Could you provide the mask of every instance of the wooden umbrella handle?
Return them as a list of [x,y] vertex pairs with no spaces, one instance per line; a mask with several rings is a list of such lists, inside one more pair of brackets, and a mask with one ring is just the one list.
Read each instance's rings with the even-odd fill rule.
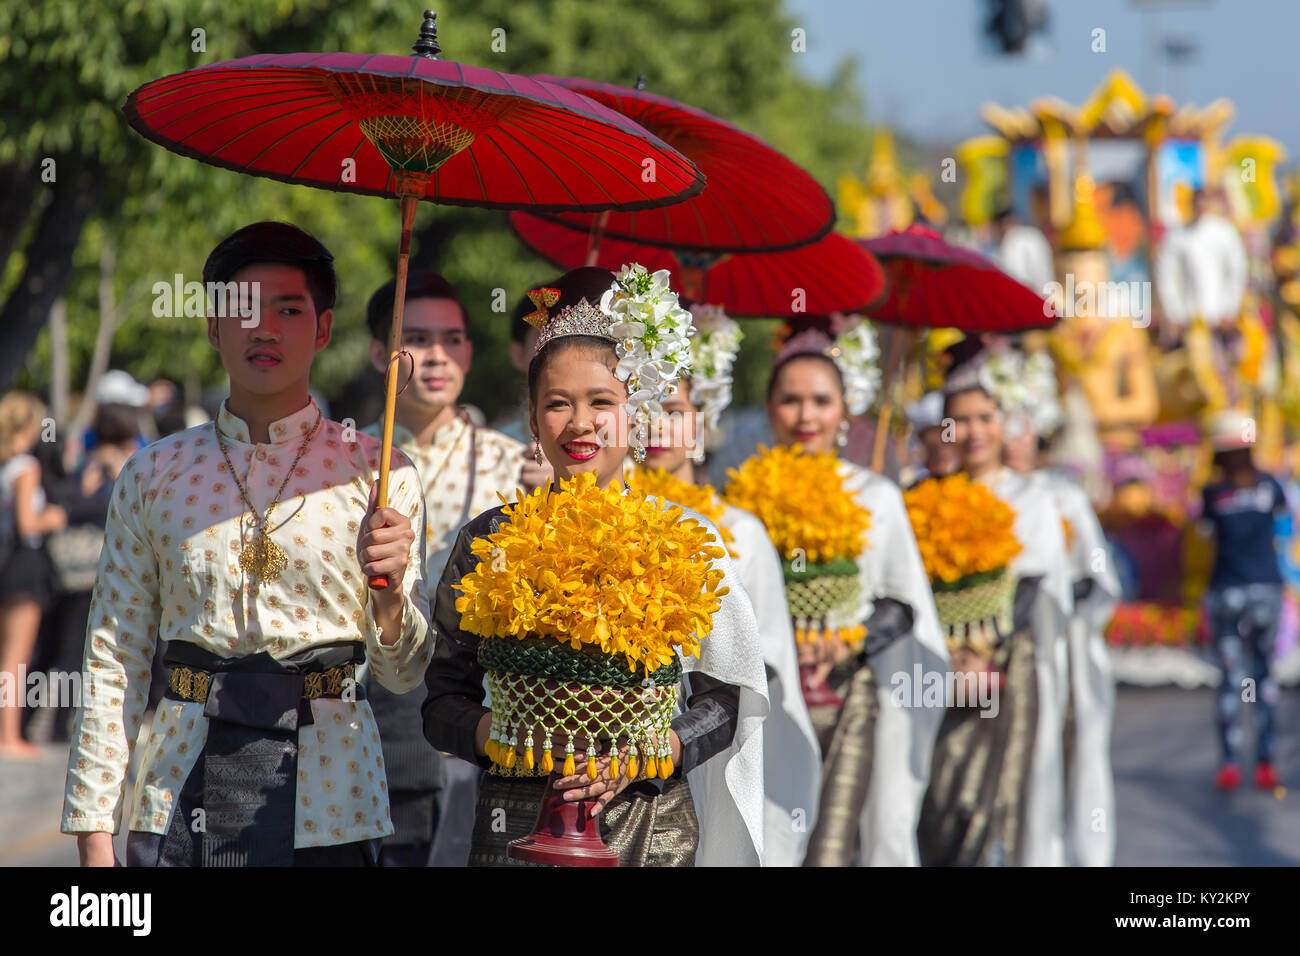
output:
[[589,247],[584,265],[588,267],[595,266],[598,262],[600,250],[609,214],[608,210],[600,212],[593,224],[589,237]]
[[[397,379],[402,340],[402,325],[407,279],[411,235],[418,199],[412,195],[401,195],[401,230],[392,321],[389,336],[389,361],[385,376],[385,406],[376,508],[386,507],[392,450],[395,402],[397,393]],[[368,583],[373,590],[385,590],[389,583],[386,575],[371,576]]]
[[889,351],[884,369],[881,396],[882,400],[874,440],[872,463],[872,471],[882,475],[886,437],[892,412],[891,391],[904,335],[908,334],[906,329],[900,326],[891,330]]

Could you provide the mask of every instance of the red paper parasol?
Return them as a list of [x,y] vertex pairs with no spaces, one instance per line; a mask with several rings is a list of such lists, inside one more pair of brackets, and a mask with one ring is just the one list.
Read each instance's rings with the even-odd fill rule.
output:
[[580,78],[543,77],[538,78],[575,90],[629,117],[690,158],[707,177],[708,188],[687,202],[650,210],[613,211],[596,216],[559,212],[546,217],[593,234],[593,246],[599,246],[602,236],[662,247],[723,252],[773,251],[794,248],[815,241],[831,231],[834,221],[834,205],[824,189],[800,167],[757,138],[701,110],[639,89],[630,89]]
[[[335,54],[258,55],[198,68],[150,82],[130,94],[123,110],[140,134],[179,154],[244,173],[335,190],[401,198],[401,231],[388,372],[378,502],[386,504],[410,236],[417,199],[461,205],[560,210],[644,209],[694,196],[703,189],[703,177],[690,161],[621,114],[562,87],[534,79],[440,60],[435,13],[426,10],[414,56]],[[652,160],[655,176],[642,175]]]
[[[884,370],[884,395],[888,397],[904,336],[924,328],[955,328],[967,332],[1015,333],[1054,325],[1058,317],[1042,297],[1001,270],[996,263],[972,251],[947,243],[937,231],[914,223],[905,229],[858,243],[882,261],[889,282],[886,297],[869,311],[874,320],[904,327],[893,332]],[[873,470],[879,471],[883,462],[885,438],[892,406],[888,400],[882,402],[873,454]]]
[[948,244],[936,230],[914,224],[905,230],[858,242],[883,264],[888,280],[887,296],[870,310],[873,320],[915,328],[956,328],[963,331],[1012,333],[1053,326],[1058,319],[1042,297],[1001,270],[996,263],[972,251]]
[[[755,252],[704,256],[606,237],[600,246],[596,264],[615,270],[625,263],[638,262],[650,270],[667,269],[674,277],[675,288],[694,301],[718,305],[734,317],[792,317],[857,311],[876,299],[884,287],[884,275],[879,264],[856,243],[834,232],[816,242],[783,252]],[[582,265],[588,260],[588,233],[528,213],[514,212],[509,217],[512,227],[529,248],[563,270]]]

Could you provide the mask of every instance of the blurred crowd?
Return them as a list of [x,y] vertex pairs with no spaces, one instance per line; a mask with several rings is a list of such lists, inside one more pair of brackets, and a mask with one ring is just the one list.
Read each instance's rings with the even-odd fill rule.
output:
[[[0,671],[12,692],[8,699],[0,695],[0,756],[35,756],[38,743],[68,741],[74,701],[51,701],[51,707],[16,707],[37,672],[48,677],[80,671],[91,599],[113,484],[129,456],[148,443],[206,420],[211,416],[198,406],[185,406],[176,383],[163,379],[144,385],[122,370],[111,370],[100,377],[91,395],[75,398],[63,422],[54,420],[44,402],[29,392],[14,389],[0,397]],[[163,685],[155,678],[150,704],[160,699]],[[47,680],[46,687],[59,687],[57,680]]]

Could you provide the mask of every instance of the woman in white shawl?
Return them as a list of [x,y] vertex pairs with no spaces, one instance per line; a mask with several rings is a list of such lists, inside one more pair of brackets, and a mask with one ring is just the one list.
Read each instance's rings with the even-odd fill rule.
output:
[[[692,372],[662,404],[663,415],[652,435],[644,468],[628,477],[633,490],[661,489],[664,496],[684,504],[696,504],[731,534],[730,551],[756,614],[771,707],[764,729],[765,866],[800,866],[817,811],[821,771],[821,752],[800,688],[792,623],[786,603],[780,558],[762,523],[750,513],[726,503],[708,486],[697,483],[695,464],[716,440],[719,418],[731,400],[731,370],[742,336],[738,325],[715,306],[691,306],[697,334],[691,340]],[[707,497],[708,506],[696,501]]]
[[1068,528],[1067,543],[1073,588],[1074,611],[1069,623],[1069,702],[1066,726],[1066,860],[1069,865],[1108,866],[1113,863],[1115,847],[1114,788],[1110,752],[1115,690],[1104,633],[1121,593],[1105,537],[1091,503],[1082,487],[1064,472],[1037,466],[1042,442],[1062,423],[1055,374],[1049,354],[1039,351],[1021,360],[1016,352],[1010,360],[1021,365],[1015,376],[1024,384],[1024,402],[1009,412],[1004,430],[1004,462],[1016,473],[1033,477],[1047,488],[1061,511]]
[[[805,865],[918,865],[917,826],[928,779],[933,742],[944,713],[943,706],[925,706],[920,690],[928,674],[946,674],[949,663],[928,582],[899,490],[892,481],[843,460],[839,466],[857,502],[871,513],[867,549],[858,558],[862,600],[858,618],[867,625],[866,652],[855,660],[841,660],[829,676],[834,689],[844,695],[844,704],[825,726],[822,800]],[[851,321],[833,341],[827,333],[811,328],[792,337],[777,357],[768,391],[767,410],[775,439],[782,445],[798,444],[810,452],[836,451],[846,442],[849,415],[865,412],[878,382],[875,341],[868,325]]]
[[[626,866],[761,865],[763,858],[762,724],[768,713],[766,682],[754,613],[734,565],[725,555],[715,561],[727,589],[698,657],[681,657],[688,694],[683,712],[672,720],[669,740],[674,771],[667,779],[631,779],[613,768],[608,752],[593,758],[595,774],[556,775],[550,782],[566,801],[589,800],[603,839]],[[652,326],[660,342],[684,335],[690,319],[667,286],[667,273],[638,277],[625,267],[618,277],[605,269],[583,268],[568,273],[551,289],[534,290],[538,310],[531,318],[542,329],[529,371],[530,422],[538,449],[554,467],[559,480],[592,471],[602,489],[621,479],[629,442],[639,443],[637,399],[646,400],[644,391],[629,394],[627,379],[634,374],[657,401],[652,371],[636,362],[649,356],[644,335]],[[455,585],[479,563],[469,548],[475,538],[490,535],[505,521],[498,506],[471,520],[460,532],[437,590],[433,617],[440,636],[426,679],[429,694],[423,709],[425,735],[435,747],[491,769],[482,779],[471,847],[471,866],[508,864],[507,844],[531,831],[546,782],[545,773],[500,775],[487,759],[492,712],[484,706],[483,668],[477,659],[478,637],[461,629]],[[646,323],[625,322],[628,304],[646,307]],[[687,509],[682,520],[695,519],[722,536],[703,516]]]
[[1072,610],[1072,593],[1061,514],[1053,498],[1040,483],[1014,473],[1002,463],[1004,381],[996,379],[985,351],[952,370],[945,388],[945,414],[953,420],[954,436],[963,470],[1015,510],[1014,534],[1023,548],[1011,566],[1021,581],[1016,594],[1013,632],[1005,636],[994,659],[1005,671],[998,708],[992,714],[953,707],[938,737],[921,827],[922,854],[926,863],[957,865],[1062,865],[1065,861],[1063,740],[1068,673],[1066,623]]

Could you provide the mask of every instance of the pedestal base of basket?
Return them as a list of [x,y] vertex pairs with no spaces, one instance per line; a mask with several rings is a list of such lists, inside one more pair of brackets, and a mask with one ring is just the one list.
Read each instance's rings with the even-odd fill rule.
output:
[[556,774],[552,774],[547,781],[534,829],[528,836],[512,841],[507,848],[509,858],[524,862],[558,866],[583,867],[614,867],[619,865],[618,854],[606,846],[600,835],[598,818],[588,816],[596,800],[564,801],[563,792],[553,787]]
[[826,680],[826,676],[821,673],[823,669],[817,665],[802,665],[800,669],[801,690],[807,707],[839,707],[843,705],[843,699],[833,691]]

